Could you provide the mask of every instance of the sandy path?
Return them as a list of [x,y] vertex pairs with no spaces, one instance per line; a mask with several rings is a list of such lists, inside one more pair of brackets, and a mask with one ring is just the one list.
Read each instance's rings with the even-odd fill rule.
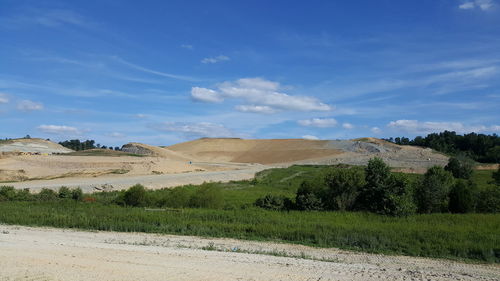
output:
[[[229,239],[214,239],[180,236],[133,233],[90,232],[45,228],[35,228],[0,225],[0,280],[387,280],[500,280],[500,267],[496,265],[476,265],[440,260],[355,253],[333,249],[319,249],[296,245],[244,241]],[[246,251],[285,251],[290,255],[305,255],[318,258],[326,258],[335,262],[257,254],[202,250],[208,245],[221,250],[237,248]]]
[[123,175],[112,175],[93,178],[83,177],[61,178],[49,180],[39,180],[10,183],[6,184],[19,189],[28,188],[33,191],[38,191],[42,188],[48,188],[57,189],[62,186],[73,187],[81,187],[84,192],[91,192],[97,190],[93,187],[100,187],[104,185],[111,185],[114,190],[125,189],[133,185],[138,183],[142,184],[148,188],[157,188],[170,187],[188,184],[199,184],[212,181],[215,182],[221,181],[225,182],[233,180],[241,180],[253,178],[256,172],[263,170],[270,167],[262,165],[258,165],[235,170],[208,172],[194,172],[174,174],[148,175],[139,175],[135,176]]

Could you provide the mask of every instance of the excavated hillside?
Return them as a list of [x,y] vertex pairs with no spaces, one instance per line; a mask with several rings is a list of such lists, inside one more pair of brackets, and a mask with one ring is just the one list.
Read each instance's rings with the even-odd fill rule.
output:
[[56,153],[69,153],[73,151],[61,145],[47,140],[36,138],[31,138],[29,139],[17,139],[2,141],[0,141],[0,152],[7,153],[14,153],[18,152],[31,153],[45,153],[49,154]]
[[274,164],[340,164],[365,165],[370,158],[379,157],[393,167],[405,168],[410,170],[419,171],[434,165],[445,165],[448,157],[430,149],[410,146],[401,146],[382,140],[374,138],[365,138],[350,140],[315,140],[293,139],[256,139],[250,140],[234,138],[204,138],[196,140],[178,144],[167,147],[169,150],[207,162],[228,162]]

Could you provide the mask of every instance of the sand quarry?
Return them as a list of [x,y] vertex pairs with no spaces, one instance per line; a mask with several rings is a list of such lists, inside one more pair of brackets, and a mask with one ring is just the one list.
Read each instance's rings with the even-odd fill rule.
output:
[[[166,147],[159,147],[136,143],[130,143],[123,146],[124,152],[104,151],[100,150],[81,152],[73,152],[57,144],[42,139],[21,139],[0,143],[0,182],[7,182],[17,188],[29,188],[35,192],[43,187],[58,188],[63,185],[71,187],[80,187],[86,191],[91,191],[127,188],[139,182],[149,188],[160,188],[186,184],[198,184],[204,181],[226,181],[252,178],[256,172],[272,167],[284,167],[295,164],[344,164],[364,165],[372,157],[380,157],[392,167],[409,172],[423,172],[432,165],[446,165],[447,157],[430,149],[406,146],[400,146],[377,139],[371,138],[352,140],[313,140],[291,139],[253,140],[219,138],[204,138]],[[142,157],[130,156],[131,153]]]
[[[322,249],[288,244],[138,233],[95,232],[0,225],[0,280],[500,280],[500,268],[496,265],[465,264],[458,262],[407,257],[365,254],[332,249]],[[367,138],[354,140],[323,140],[319,141],[294,139],[278,140],[202,139],[164,147],[158,147],[132,142],[123,147],[125,152],[96,151],[73,152],[57,144],[38,139],[21,139],[0,143],[0,181],[18,188],[30,188],[34,193],[44,187],[57,189],[61,186],[80,187],[88,192],[123,189],[140,182],[149,188],[160,188],[190,183],[197,184],[206,181],[226,181],[252,178],[256,172],[272,167],[284,167],[295,164],[364,164],[374,156],[381,157],[395,169],[423,173],[428,166],[446,164],[447,157],[428,149],[396,145],[377,139]]]

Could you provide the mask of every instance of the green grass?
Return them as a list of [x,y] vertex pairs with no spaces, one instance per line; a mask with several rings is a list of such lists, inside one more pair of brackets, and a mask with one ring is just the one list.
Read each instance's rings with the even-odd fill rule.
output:
[[66,201],[64,202],[4,202],[0,204],[0,221],[7,224],[14,224],[113,231],[162,233],[259,240],[274,240],[323,247],[333,247],[377,253],[383,253],[456,259],[465,259],[489,262],[500,262],[500,238],[498,234],[500,227],[500,216],[495,214],[472,214],[460,215],[444,214],[418,215],[406,218],[396,218],[364,213],[318,212],[275,212],[252,208],[237,210],[185,209],[181,212],[153,212],[140,208],[126,208],[112,205]]
[[108,149],[91,149],[87,150],[83,150],[64,154],[61,155],[70,156],[103,156],[120,157],[127,156],[140,157],[144,157],[144,155],[142,155],[120,151],[116,151]]

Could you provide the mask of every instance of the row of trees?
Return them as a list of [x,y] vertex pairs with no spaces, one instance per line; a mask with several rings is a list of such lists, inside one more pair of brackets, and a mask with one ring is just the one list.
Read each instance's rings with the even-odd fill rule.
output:
[[440,133],[435,133],[429,134],[425,137],[418,136],[413,139],[402,137],[390,138],[386,140],[402,145],[413,145],[417,146],[428,147],[441,152],[453,155],[457,155],[462,154],[479,162],[488,163],[500,163],[500,138],[497,134],[489,135],[472,133],[468,134],[460,135],[453,131],[445,131]]
[[[481,212],[500,212],[500,187],[490,187],[480,191],[470,179],[472,168],[459,159],[452,158],[445,168],[437,166],[430,167],[420,181],[411,183],[406,175],[391,173],[390,167],[379,158],[372,158],[366,168],[342,166],[333,167],[324,178],[311,181],[303,181],[296,194],[295,202],[286,198],[271,195],[258,199],[255,204],[260,207],[275,210],[282,209],[350,211],[364,211],[393,216],[405,216],[417,213],[450,212],[454,213]],[[497,185],[500,185],[500,170],[494,173],[493,178]]]
[[78,139],[74,139],[72,140],[68,140],[60,142],[58,143],[61,145],[70,149],[77,151],[92,149],[108,149],[113,150],[113,149],[117,151],[122,150],[118,147],[108,147],[104,145],[97,144],[96,145],[94,140],[89,140],[81,141]]

